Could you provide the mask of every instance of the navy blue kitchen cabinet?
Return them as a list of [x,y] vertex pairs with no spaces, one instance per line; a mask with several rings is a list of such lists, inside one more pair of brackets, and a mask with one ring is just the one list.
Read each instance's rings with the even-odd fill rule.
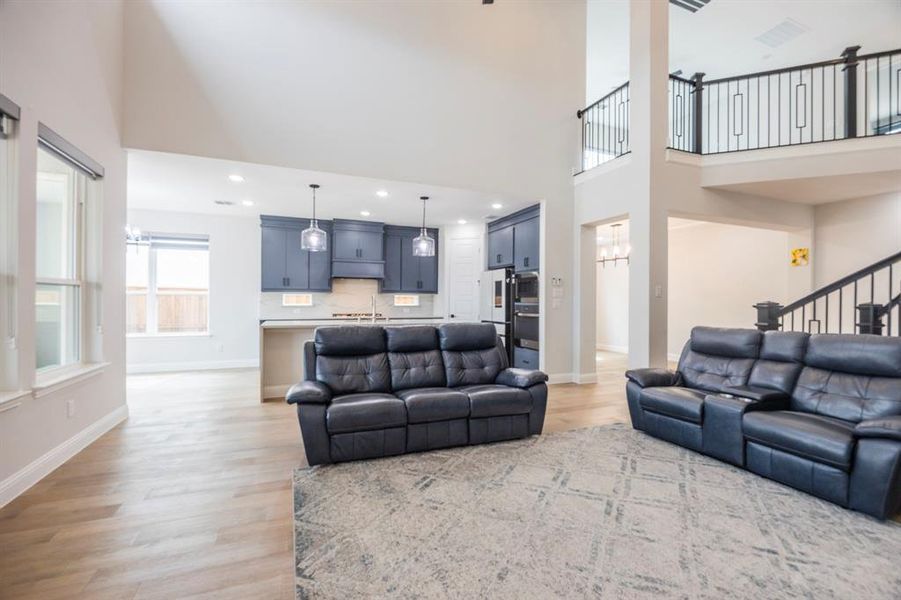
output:
[[536,350],[519,346],[514,346],[513,367],[518,368],[536,370],[539,368],[539,352]]
[[509,225],[500,227],[494,230],[489,230],[488,237],[488,265],[489,269],[511,267],[513,263],[514,245],[513,226]]
[[334,249],[334,255],[332,259],[332,277],[375,278],[381,279],[384,275],[384,268],[385,264],[383,243],[384,229],[383,223],[354,220],[335,219],[333,223],[334,237],[333,245]]
[[488,270],[512,267],[518,272],[539,270],[540,232],[539,219],[540,207],[536,205],[496,220],[487,224],[487,266]]
[[539,271],[539,217],[534,217],[513,225],[514,235],[514,270],[517,272],[528,271]]
[[439,241],[437,229],[428,229],[428,234],[436,240],[436,254],[432,257],[418,257],[413,255],[413,239],[420,234],[420,229],[415,227],[385,226],[384,233],[385,272],[379,288],[383,292],[438,293],[438,271]]
[[[285,217],[263,216],[261,218],[261,237],[262,241],[261,258],[261,291],[331,291],[331,246],[325,252],[310,252],[301,249],[301,231],[309,226],[309,219],[300,219]],[[319,226],[332,238],[332,222],[319,220]]]

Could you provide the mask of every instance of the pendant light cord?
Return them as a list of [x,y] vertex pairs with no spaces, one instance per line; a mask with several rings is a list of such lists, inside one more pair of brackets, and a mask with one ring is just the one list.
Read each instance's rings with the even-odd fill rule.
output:
[[426,234],[425,218],[426,214],[426,205],[427,197],[421,197],[422,203],[422,221],[421,234],[424,235]]

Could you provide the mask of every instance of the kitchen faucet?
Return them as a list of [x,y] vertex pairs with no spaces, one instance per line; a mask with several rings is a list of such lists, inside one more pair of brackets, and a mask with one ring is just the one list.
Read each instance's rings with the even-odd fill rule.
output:
[[374,324],[376,323],[376,296],[373,294],[371,297],[371,323]]

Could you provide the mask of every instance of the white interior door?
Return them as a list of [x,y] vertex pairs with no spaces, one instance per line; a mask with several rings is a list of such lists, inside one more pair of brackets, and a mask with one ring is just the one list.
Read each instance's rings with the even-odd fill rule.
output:
[[482,272],[481,259],[481,238],[458,238],[449,240],[448,290],[446,306],[448,318],[454,321],[467,322],[479,322],[479,278]]

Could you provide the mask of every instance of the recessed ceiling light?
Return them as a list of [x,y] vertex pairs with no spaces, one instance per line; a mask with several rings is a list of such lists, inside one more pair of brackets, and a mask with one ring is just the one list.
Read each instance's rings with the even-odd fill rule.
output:
[[500,209],[504,206],[500,203],[494,203],[491,205],[492,209]]
[[460,219],[456,222],[460,225],[464,225],[468,222],[464,219]]
[[236,183],[240,183],[244,181],[244,177],[238,174],[232,174],[228,176],[229,181]]
[[242,205],[248,207],[250,207],[254,205],[254,202],[251,200],[247,199],[242,201]]
[[370,211],[366,210],[361,210],[360,213],[360,215],[366,217],[370,216]]
[[381,198],[385,198],[389,196],[389,195],[388,191],[384,190],[378,190],[377,192],[376,190],[376,195]]

